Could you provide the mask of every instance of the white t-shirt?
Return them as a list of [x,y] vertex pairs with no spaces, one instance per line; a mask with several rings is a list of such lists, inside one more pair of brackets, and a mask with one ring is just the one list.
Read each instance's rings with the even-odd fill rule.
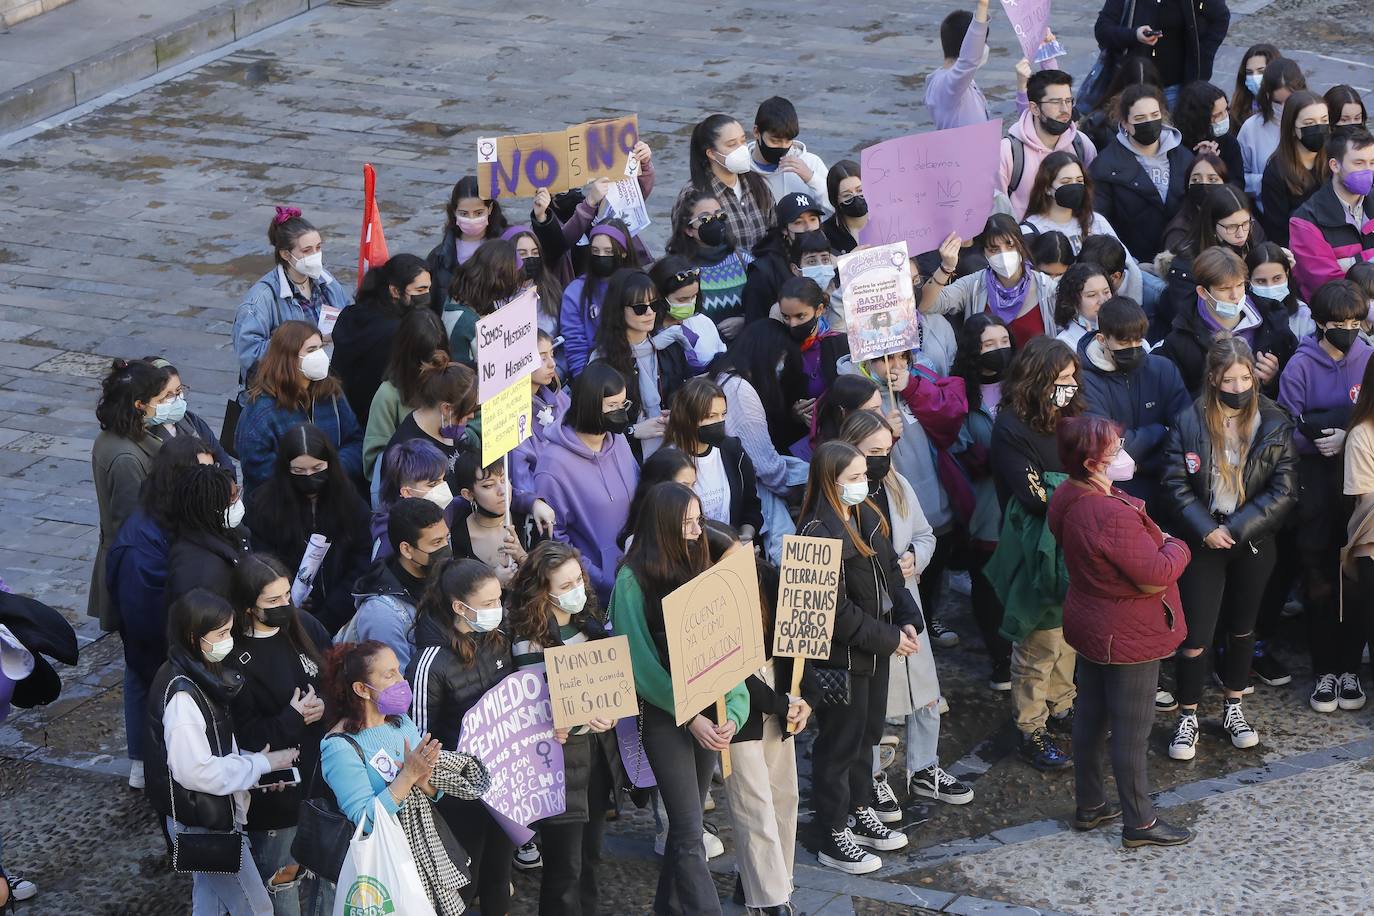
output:
[[726,475],[719,448],[712,447],[707,454],[696,458],[697,480],[694,490],[700,499],[703,517],[716,520],[726,524],[730,524],[730,509],[731,493],[729,481]]

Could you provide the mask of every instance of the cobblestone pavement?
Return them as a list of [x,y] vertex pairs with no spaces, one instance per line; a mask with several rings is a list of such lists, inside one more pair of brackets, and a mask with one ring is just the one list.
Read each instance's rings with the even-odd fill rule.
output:
[[[951,3],[849,11],[806,0],[681,5],[662,0],[547,3],[532,10],[491,0],[393,0],[374,9],[341,5],[315,10],[262,34],[185,74],[0,150],[0,514],[0,572],[12,586],[64,609],[78,626],[84,649],[57,705],[14,715],[0,729],[0,822],[8,865],[31,876],[43,890],[26,912],[37,914],[185,913],[189,887],[166,870],[161,840],[141,798],[124,786],[120,647],[82,615],[96,531],[89,465],[97,382],[112,356],[167,355],[192,387],[191,406],[216,425],[235,376],[228,331],[240,293],[269,265],[263,234],[275,203],[299,205],[325,231],[329,264],[348,282],[359,221],[361,162],[378,166],[380,202],[392,251],[426,252],[437,240],[446,190],[471,167],[475,137],[636,111],[660,172],[648,238],[660,248],[671,200],[686,178],[685,141],[697,117],[719,109],[748,120],[760,98],[779,92],[797,101],[807,145],[831,163],[877,140],[930,126],[920,100],[924,74],[939,62],[936,25]],[[1234,752],[1219,731],[1219,697],[1204,704],[1205,733],[1197,760],[1182,766],[1166,759],[1167,716],[1157,723],[1150,762],[1161,805],[1199,828],[1199,841],[1183,850],[1127,855],[1111,830],[1086,838],[1067,833],[1071,778],[1039,775],[1015,761],[1005,696],[988,692],[964,589],[947,593],[944,614],[965,640],[939,657],[948,703],[942,761],[974,782],[979,798],[963,809],[915,803],[906,813],[912,849],[886,857],[884,871],[856,880],[823,871],[800,852],[797,902],[806,913],[995,912],[1000,904],[1070,912],[1357,912],[1373,910],[1358,828],[1369,821],[1371,710],[1321,718],[1307,709],[1302,627],[1290,621],[1283,652],[1297,675],[1290,689],[1261,688],[1248,705],[1265,740],[1255,751]],[[1233,23],[1231,46],[1277,36],[1311,71],[1311,84],[1374,84],[1365,2],[1317,6],[1309,0],[1280,0]],[[604,882],[608,912],[646,912],[653,887],[652,825],[644,812],[627,812],[612,828]],[[1093,55],[1090,0],[1060,0],[1055,24],[1081,74]],[[1012,108],[1010,30],[999,16],[983,86],[1001,114]],[[516,912],[530,912],[536,878],[521,875]],[[710,819],[733,848],[722,793]],[[1240,49],[1227,46],[1216,79],[1226,85]],[[715,862],[723,895],[731,886],[729,857]]]

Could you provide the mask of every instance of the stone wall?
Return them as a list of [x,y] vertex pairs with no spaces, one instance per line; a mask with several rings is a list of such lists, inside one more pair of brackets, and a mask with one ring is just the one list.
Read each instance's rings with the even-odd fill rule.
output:
[[17,23],[71,2],[73,0],[0,0],[0,27],[7,28]]

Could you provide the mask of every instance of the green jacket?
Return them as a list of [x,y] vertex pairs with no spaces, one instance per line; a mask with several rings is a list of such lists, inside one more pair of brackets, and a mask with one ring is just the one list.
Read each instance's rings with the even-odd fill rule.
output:
[[[1068,576],[1062,553],[1048,526],[1046,516],[1036,516],[1026,511],[1018,500],[1012,499],[1007,508],[997,548],[983,570],[1002,603],[1004,612],[1000,635],[1014,643],[1021,642],[1034,631],[1061,627],[1063,622],[1063,602],[1067,592]],[[1041,475],[1048,499],[1058,485],[1068,479],[1066,473],[1046,472]]]
[[[671,676],[663,666],[644,614],[644,599],[639,583],[630,569],[622,566],[616,578],[608,610],[616,634],[628,636],[636,688],[640,698],[665,711],[671,716],[676,712]],[[742,682],[726,694],[727,718],[734,722],[737,731],[743,727],[749,716],[749,699],[746,685]],[[714,720],[714,709],[703,713]]]

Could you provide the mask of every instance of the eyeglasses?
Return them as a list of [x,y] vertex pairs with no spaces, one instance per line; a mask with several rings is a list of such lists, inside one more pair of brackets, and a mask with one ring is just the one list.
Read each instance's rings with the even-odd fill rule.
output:
[[688,224],[694,228],[699,228],[706,223],[718,219],[722,219],[726,214],[719,210],[712,213],[703,213],[690,220]]
[[1216,223],[1218,229],[1229,235],[1235,235],[1248,234],[1253,228],[1255,221],[1252,219],[1248,219],[1238,223]]
[[615,412],[621,409],[629,411],[633,409],[635,402],[632,400],[627,398],[624,402],[619,405],[611,407],[603,413]]
[[1050,107],[1054,107],[1066,110],[1071,110],[1075,102],[1074,98],[1070,97],[1065,99],[1044,99],[1037,104],[1042,108]]
[[638,316],[643,316],[654,309],[655,304],[653,301],[624,306],[632,311]]

